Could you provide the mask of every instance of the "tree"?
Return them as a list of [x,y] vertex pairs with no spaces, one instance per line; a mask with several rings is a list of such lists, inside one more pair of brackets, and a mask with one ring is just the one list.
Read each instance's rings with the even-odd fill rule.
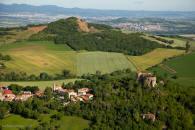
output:
[[63,70],[62,73],[63,78],[64,77],[68,77],[70,73],[70,71],[68,70]]
[[53,97],[52,91],[52,88],[48,87],[47,87],[44,92],[44,98],[47,102],[48,101]]
[[191,46],[190,45],[189,41],[187,41],[186,44],[186,53],[189,52]]
[[47,80],[49,77],[47,73],[43,72],[41,73],[40,74],[40,79],[43,80]]

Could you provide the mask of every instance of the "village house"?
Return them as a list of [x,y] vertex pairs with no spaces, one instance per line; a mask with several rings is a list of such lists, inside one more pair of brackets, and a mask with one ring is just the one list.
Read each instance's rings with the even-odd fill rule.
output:
[[142,117],[144,119],[148,118],[152,120],[154,123],[155,119],[155,115],[153,114],[143,114]]
[[87,96],[90,100],[91,99],[93,98],[93,94],[86,94],[86,98]]
[[12,100],[16,97],[15,96],[12,92],[11,90],[6,90],[3,95],[4,97],[4,101],[14,101]]
[[39,97],[44,93],[44,92],[40,90],[36,92],[34,96]]
[[84,101],[88,101],[90,99],[86,96],[81,96]]
[[156,77],[152,75],[154,74],[150,73],[147,73],[137,72],[137,77],[136,75],[137,81],[139,81],[146,85],[146,86],[150,86],[154,87],[157,86],[156,80],[157,81]]
[[83,89],[78,89],[78,96],[86,95],[87,93],[88,91],[89,93],[89,89],[87,88],[81,88]]
[[27,100],[32,97],[33,97],[33,94],[23,94],[21,95],[17,95],[15,99],[16,100],[26,101]]
[[9,86],[8,88],[8,85],[0,85],[0,90],[8,90]]
[[68,90],[68,96],[70,99],[73,95],[73,97],[77,97],[77,93],[73,90]]
[[52,87],[52,91],[55,92],[60,92],[58,91],[63,90],[62,86],[58,85],[55,85],[55,82]]
[[31,94],[31,91],[23,91],[20,93],[27,94]]
[[[79,101],[87,101],[92,99],[93,98],[93,94],[90,94],[90,92],[91,90],[87,88],[82,88],[77,90],[79,91],[76,92],[72,89],[73,90],[63,89],[61,86],[53,84],[52,88],[53,92],[54,92],[59,95],[61,96],[65,96],[67,93],[69,100],[70,98],[71,102],[75,103]],[[64,97],[62,98],[56,98],[56,100],[63,100],[64,98]]]

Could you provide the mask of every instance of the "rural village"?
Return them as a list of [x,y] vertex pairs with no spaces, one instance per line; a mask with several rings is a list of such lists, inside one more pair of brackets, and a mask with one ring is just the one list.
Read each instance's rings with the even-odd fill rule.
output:
[[[93,90],[86,88],[78,89],[78,91],[77,92],[72,89],[71,90],[63,89],[62,86],[53,84],[52,88],[53,94],[55,94],[59,96],[56,100],[64,100],[66,94],[70,100],[69,102],[64,103],[64,105],[66,105],[70,103],[70,102],[75,103],[81,101],[87,101],[92,99],[93,98],[93,94],[91,94]],[[0,101],[7,101],[9,102],[14,101],[21,100],[22,102],[34,97],[40,97],[43,93],[44,95],[44,91],[40,90],[34,93],[34,94],[30,91],[23,91],[18,95],[13,94],[12,90],[10,90],[8,85],[0,85]]]
[[[68,102],[64,102],[62,106],[66,106],[71,103],[83,102],[88,101],[93,99],[94,95],[93,94],[92,95],[93,91],[92,89],[84,88],[79,89],[76,91],[72,89],[63,89],[61,85],[57,85],[54,83],[52,87],[52,91],[54,95],[55,94],[59,96],[55,99],[63,101],[65,98],[65,96],[67,96],[69,100]],[[44,93],[45,92],[40,90],[36,92],[34,93],[36,94],[31,93],[31,91],[23,91],[18,95],[13,94],[12,91],[13,90],[10,90],[8,85],[0,85],[0,101],[8,101],[8,102],[20,100],[23,102],[29,99],[29,98],[38,97],[42,96]],[[156,80],[158,79],[151,73],[147,73],[137,72],[136,78],[138,82],[139,82],[149,87],[156,87],[157,85]],[[143,120],[144,119],[148,118],[150,119],[154,122],[156,118],[155,114],[149,113],[145,113],[147,114],[141,114]],[[163,80],[159,83],[162,84]]]

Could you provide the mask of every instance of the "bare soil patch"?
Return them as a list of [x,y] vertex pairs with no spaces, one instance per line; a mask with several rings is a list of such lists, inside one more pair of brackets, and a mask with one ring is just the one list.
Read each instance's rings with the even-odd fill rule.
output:
[[47,29],[47,25],[43,25],[45,26],[34,27],[30,27],[27,29],[35,32],[33,33],[37,33],[45,29],[46,27]]
[[88,29],[88,24],[86,22],[79,19],[77,19],[77,22],[79,26],[79,30],[77,31],[86,32],[90,32],[89,27]]
[[30,46],[26,47],[23,47],[10,49],[16,51],[21,51],[34,50],[43,50],[47,49],[43,46]]

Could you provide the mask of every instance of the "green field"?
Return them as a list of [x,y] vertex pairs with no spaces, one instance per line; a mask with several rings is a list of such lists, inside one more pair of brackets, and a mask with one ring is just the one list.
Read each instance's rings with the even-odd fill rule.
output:
[[12,82],[0,82],[0,85],[4,85],[17,84],[23,86],[37,86],[42,90],[43,90],[47,87],[53,87],[51,86],[55,83],[57,85],[62,85],[64,83],[66,84],[71,82],[73,83],[77,80],[82,80],[80,79],[67,79],[65,80],[48,81],[26,81]]
[[117,53],[99,52],[88,52],[86,53],[78,53],[77,58],[77,75],[81,75],[89,73],[93,74],[97,71],[101,71],[103,73],[109,73],[114,71],[119,70],[130,68],[132,71],[136,71],[136,69],[132,63],[128,61],[128,60],[123,54]]
[[179,55],[184,54],[185,51],[181,50],[171,49],[158,48],[153,51],[141,56],[128,56],[128,59],[135,65],[137,69],[141,71],[158,64],[162,62],[164,59],[172,57]]
[[64,69],[70,70],[71,73],[74,74],[76,73],[76,52],[72,51],[71,50],[68,46],[63,44],[57,45],[52,42],[44,41],[41,41],[37,42],[22,42],[14,43],[2,46],[1,45],[0,51],[4,54],[8,54],[14,59],[10,61],[5,63],[6,67],[8,68],[4,70],[8,72],[13,71],[23,71],[28,73],[29,74],[34,74],[38,75],[42,72],[46,72],[49,74],[59,74]]
[[178,81],[176,82],[180,83],[184,85],[191,86],[195,86],[195,68],[194,70],[195,64],[195,52],[182,56],[172,59],[163,63],[164,64],[166,65],[177,72],[176,74],[172,74],[168,71],[160,67],[160,66],[152,68],[151,70],[154,71],[156,71],[161,74],[168,73],[169,75],[170,76],[177,75],[179,78],[174,81]]
[[[0,121],[0,125],[2,125],[3,129],[4,130],[18,130],[20,129],[16,127],[24,128],[28,127],[33,128],[37,127],[39,124],[40,123],[36,120],[24,118],[18,115],[12,114],[10,115],[4,119]],[[59,125],[57,126],[60,126],[59,130],[81,130],[86,128],[90,126],[89,125],[90,122],[81,118],[77,117],[65,116],[60,120],[55,123]],[[42,120],[45,121],[49,121],[50,119],[51,114],[43,114],[45,115],[41,115]]]

